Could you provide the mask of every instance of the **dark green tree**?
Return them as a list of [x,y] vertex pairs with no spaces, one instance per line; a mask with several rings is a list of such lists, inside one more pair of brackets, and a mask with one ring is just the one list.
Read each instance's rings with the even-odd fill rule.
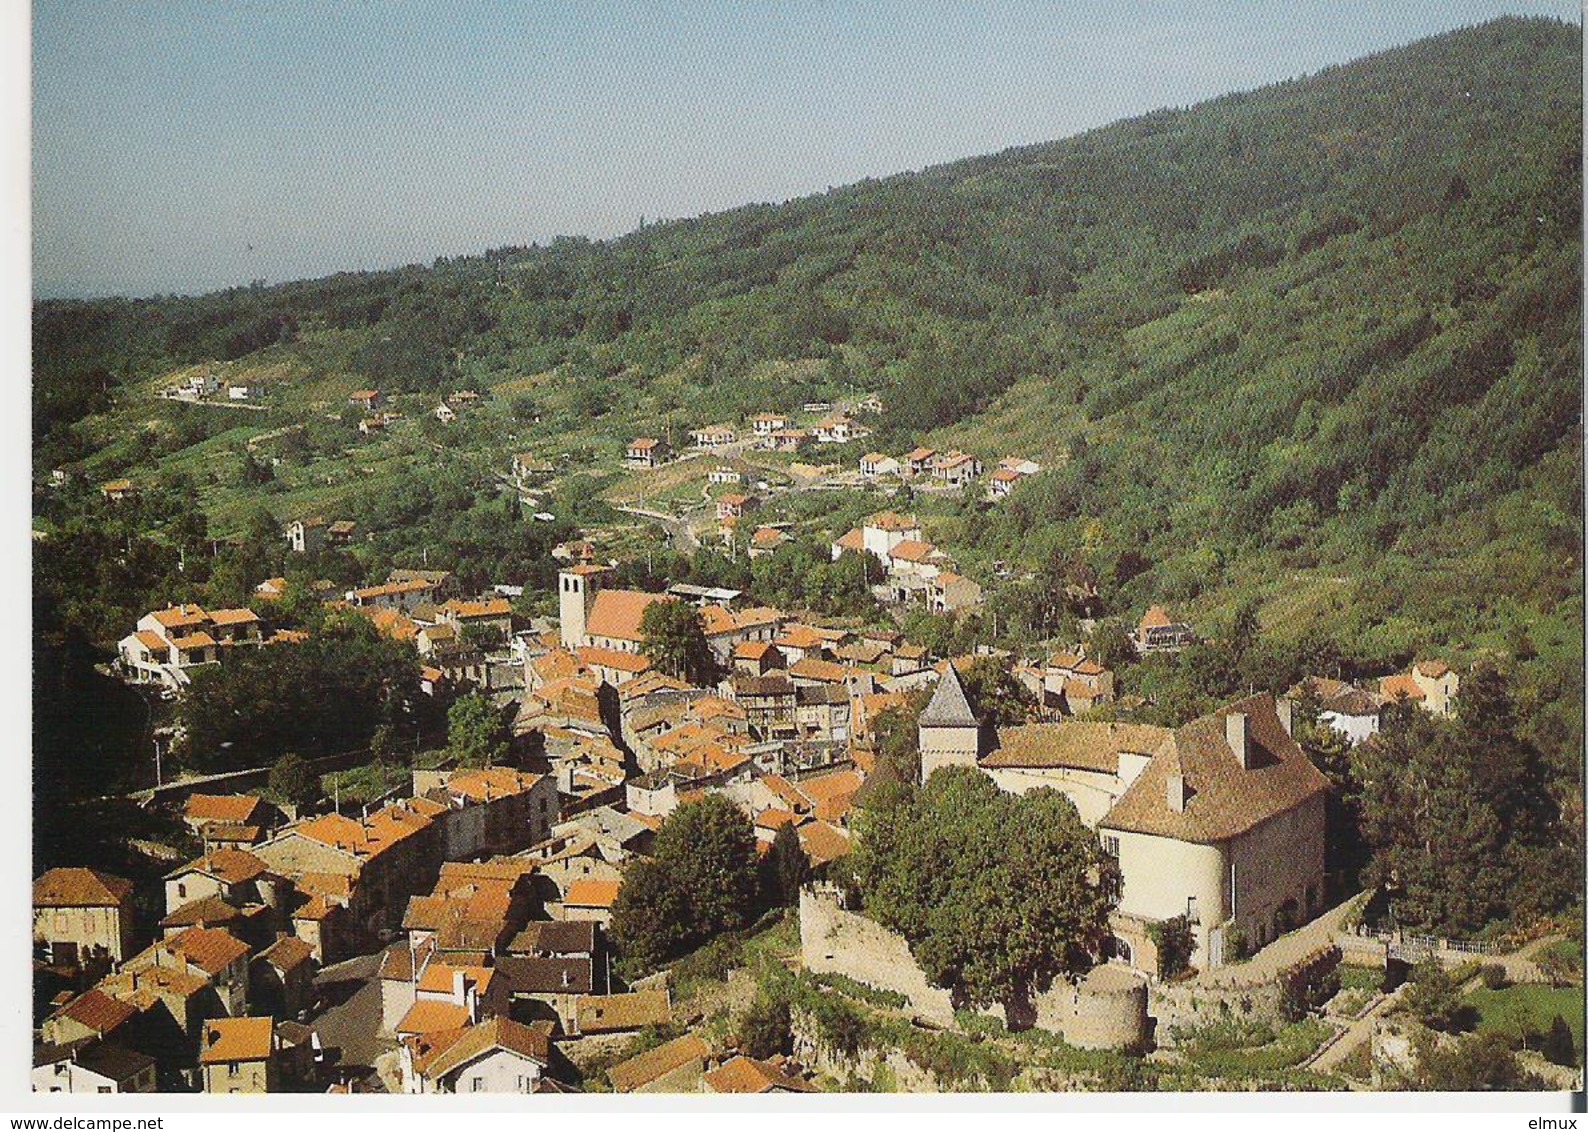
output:
[[1000,791],[985,775],[965,767],[940,770],[920,791],[899,785],[883,791],[862,815],[853,866],[869,915],[903,935],[932,983],[949,988],[967,1005],[1026,1005],[1058,976],[1078,976],[1089,968],[1109,935],[1107,920],[1115,889],[1113,866],[1068,799],[1051,788],[1017,796]]
[[628,970],[637,972],[651,969],[725,932],[741,929],[752,921],[758,908],[759,875],[754,833],[746,815],[718,794],[680,805],[663,823],[657,833],[651,858],[635,860],[627,869],[613,909],[612,934]]
[[641,649],[659,669],[671,675],[704,685],[713,682],[717,665],[705,638],[704,625],[699,610],[681,601],[656,601],[647,607],[641,619]]
[[504,761],[510,748],[511,734],[503,713],[486,695],[472,694],[459,698],[449,709],[447,715],[448,730],[447,735],[448,749],[463,767],[489,767]]
[[789,1003],[786,999],[762,990],[752,1002],[741,1021],[737,1033],[737,1043],[741,1051],[751,1058],[766,1059],[792,1052],[791,1020]]
[[306,760],[296,753],[289,752],[280,757],[272,766],[268,778],[268,789],[284,802],[299,806],[315,802],[321,795],[319,780]]
[[810,861],[800,842],[798,834],[792,824],[786,824],[777,831],[770,850],[762,860],[763,872],[763,891],[768,905],[791,905],[798,901],[800,887],[809,875]]

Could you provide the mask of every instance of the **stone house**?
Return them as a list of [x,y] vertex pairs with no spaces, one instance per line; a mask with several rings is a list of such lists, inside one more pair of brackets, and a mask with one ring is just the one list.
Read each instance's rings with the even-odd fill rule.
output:
[[35,948],[45,950],[52,965],[89,969],[117,964],[132,953],[133,928],[133,882],[111,874],[87,868],[55,868],[44,873],[33,882],[33,939]]

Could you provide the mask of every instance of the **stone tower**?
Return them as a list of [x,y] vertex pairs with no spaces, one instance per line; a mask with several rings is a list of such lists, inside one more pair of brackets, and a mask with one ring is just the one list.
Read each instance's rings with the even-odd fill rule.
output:
[[950,661],[931,698],[918,720],[918,739],[922,785],[938,767],[954,765],[976,766],[981,752],[981,729],[953,663]]
[[559,572],[559,621],[561,642],[564,648],[571,649],[581,647],[589,643],[587,628],[589,614],[608,568],[594,565],[575,565]]

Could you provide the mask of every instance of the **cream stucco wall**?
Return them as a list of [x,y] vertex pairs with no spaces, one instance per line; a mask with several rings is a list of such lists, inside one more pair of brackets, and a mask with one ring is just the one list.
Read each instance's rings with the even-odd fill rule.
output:
[[532,1093],[543,1071],[538,1063],[505,1050],[496,1050],[448,1075],[449,1083],[446,1091],[462,1094],[474,1092],[485,1093]]
[[1118,912],[1150,921],[1167,920],[1187,913],[1189,899],[1195,899],[1193,930],[1197,944],[1192,963],[1204,967],[1209,929],[1226,919],[1225,894],[1226,856],[1219,846],[1195,844],[1141,833],[1103,829],[1102,835],[1119,838],[1119,862],[1123,883]]
[[47,943],[68,942],[77,944],[80,949],[102,948],[118,963],[130,953],[129,939],[131,922],[130,913],[124,916],[121,909],[109,907],[47,907],[34,909],[33,938]]
[[1059,790],[1073,801],[1083,822],[1089,827],[1095,827],[1125,789],[1116,775],[1065,768],[984,768],[1000,790],[1021,795],[1044,786]]
[[923,784],[937,768],[944,766],[959,765],[975,766],[979,749],[979,735],[975,729],[967,727],[942,727],[922,725],[918,730],[918,744],[921,756],[921,773]]

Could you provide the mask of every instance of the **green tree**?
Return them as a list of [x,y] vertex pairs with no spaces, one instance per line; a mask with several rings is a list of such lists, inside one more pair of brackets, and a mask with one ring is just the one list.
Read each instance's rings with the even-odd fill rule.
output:
[[759,1060],[792,1053],[792,1041],[790,1007],[787,999],[769,993],[764,989],[757,994],[741,1021],[737,1033],[737,1044],[746,1055]]
[[777,831],[770,850],[762,860],[763,872],[763,891],[769,905],[791,905],[798,901],[799,890],[809,875],[810,861],[800,842],[798,834],[792,824],[786,824]]
[[1554,912],[1572,899],[1575,862],[1561,823],[1546,764],[1535,747],[1517,737],[1514,713],[1502,679],[1479,668],[1468,677],[1456,720],[1436,719],[1412,705],[1391,705],[1380,735],[1354,749],[1353,775],[1361,784],[1362,830],[1373,852],[1363,878],[1390,891],[1396,917],[1407,926],[1456,934],[1471,933],[1500,918]]
[[715,680],[716,664],[705,637],[703,620],[698,610],[682,601],[656,601],[647,607],[641,619],[641,649],[659,669],[671,675],[705,686]]
[[1410,1083],[1414,1088],[1425,1091],[1454,1092],[1541,1090],[1547,1086],[1542,1079],[1523,1068],[1503,1035],[1492,1031],[1466,1035],[1454,1041],[1440,1043],[1429,1037],[1419,1043],[1417,1065]]
[[989,723],[1001,726],[1022,723],[1031,719],[1036,703],[1031,692],[1014,677],[1005,662],[995,656],[983,656],[975,659],[960,672],[965,691],[979,718]]
[[1432,1030],[1451,1032],[1464,1028],[1469,1020],[1470,1011],[1462,1006],[1459,989],[1449,974],[1437,960],[1429,960],[1417,965],[1411,975],[1410,983],[1403,993],[1397,1009]]
[[1548,1032],[1540,1048],[1542,1055],[1553,1064],[1565,1067],[1572,1067],[1579,1063],[1571,1029],[1565,1018],[1557,1013],[1553,1018]]
[[321,795],[318,778],[306,760],[296,753],[289,752],[280,757],[272,766],[268,778],[268,786],[271,792],[284,802],[299,806],[307,805],[317,800]]
[[651,858],[634,860],[627,869],[613,909],[612,933],[628,971],[645,971],[689,951],[723,932],[746,928],[758,910],[759,876],[754,832],[747,817],[719,794],[682,804],[663,823],[657,833]]
[[1099,623],[1093,630],[1086,643],[1088,656],[1102,666],[1116,671],[1136,661],[1136,652],[1129,629],[1119,620],[1111,619]]
[[883,791],[861,816],[853,867],[869,914],[904,936],[932,984],[952,989],[967,1006],[979,1007],[997,1003],[1025,1007],[1058,976],[1078,976],[1088,969],[1109,936],[1108,915],[1117,889],[1113,867],[1067,797],[1047,787],[1021,796],[1001,792],[983,773],[955,766],[939,772],[919,791],[900,785]]
[[510,748],[511,734],[502,711],[486,695],[472,694],[460,698],[449,708],[447,716],[447,731],[448,749],[463,767],[488,767],[504,761]]

